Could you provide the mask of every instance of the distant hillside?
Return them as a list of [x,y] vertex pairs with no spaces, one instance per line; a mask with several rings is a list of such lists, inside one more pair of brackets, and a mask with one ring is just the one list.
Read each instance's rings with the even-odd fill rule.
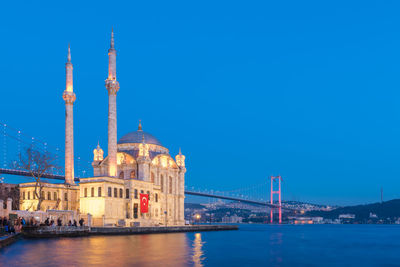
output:
[[195,209],[202,209],[206,207],[202,205],[197,203],[184,203],[184,207],[186,208]]
[[310,211],[305,214],[307,216],[320,216],[329,219],[337,219],[340,214],[352,214],[356,215],[356,220],[363,220],[369,218],[370,213],[374,213],[380,218],[393,218],[400,217],[400,199],[396,199],[388,201],[381,203],[377,203],[362,205],[342,207],[329,211]]

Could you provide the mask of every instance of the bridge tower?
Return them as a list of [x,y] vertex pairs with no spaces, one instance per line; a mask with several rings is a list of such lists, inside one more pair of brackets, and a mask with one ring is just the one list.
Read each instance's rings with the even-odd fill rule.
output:
[[[278,207],[277,207],[279,215],[279,224],[283,223],[282,222],[282,214],[281,195],[281,181],[282,179],[280,175],[276,176],[271,176],[271,181],[270,200],[270,204],[273,205],[274,205],[274,195],[278,194]],[[274,211],[276,208],[271,207],[270,214],[270,223],[273,223],[273,217]],[[278,185],[278,189],[276,192],[274,189],[276,181],[277,180]]]
[[116,51],[114,47],[114,34],[112,29],[110,47],[108,51],[109,61],[108,73],[108,77],[105,82],[106,88],[108,92],[109,97],[108,114],[108,175],[111,177],[117,177],[117,114],[116,99],[117,93],[120,87],[116,77]]
[[70,46],[68,46],[68,51],[67,62],[65,67],[66,71],[66,88],[63,93],[63,98],[65,102],[65,138],[65,184],[74,184],[74,147],[73,124],[73,104],[76,99],[76,95],[73,91],[73,66],[71,62],[71,57]]

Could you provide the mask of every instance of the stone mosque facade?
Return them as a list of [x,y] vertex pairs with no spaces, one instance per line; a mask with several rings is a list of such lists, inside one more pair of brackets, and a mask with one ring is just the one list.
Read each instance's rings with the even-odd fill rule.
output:
[[[167,226],[184,224],[184,211],[185,157],[181,152],[173,158],[157,138],[143,130],[140,121],[136,131],[125,134],[117,141],[117,113],[116,108],[117,94],[120,88],[116,76],[116,51],[114,47],[114,37],[112,31],[110,48],[108,52],[109,59],[108,76],[106,80],[106,86],[109,101],[108,110],[108,155],[104,158],[104,152],[98,143],[93,152],[93,177],[81,178],[78,186],[74,181],[73,122],[73,105],[76,98],[73,88],[72,67],[70,48],[68,48],[68,59],[66,65],[66,88],[63,94],[66,108],[65,143],[65,184],[43,183],[42,197],[43,201],[42,210],[72,210],[84,215],[91,214],[92,225],[99,226],[121,225],[126,226],[151,226],[162,225]],[[34,210],[38,201],[34,196],[34,183],[22,183],[20,187],[20,210]],[[148,212],[142,214],[140,206],[140,194],[148,194]]]

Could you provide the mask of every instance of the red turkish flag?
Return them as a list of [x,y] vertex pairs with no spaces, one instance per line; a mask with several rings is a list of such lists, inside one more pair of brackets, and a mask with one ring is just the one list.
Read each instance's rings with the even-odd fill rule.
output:
[[140,212],[143,213],[148,213],[148,206],[149,202],[148,197],[149,199],[148,194],[140,194]]

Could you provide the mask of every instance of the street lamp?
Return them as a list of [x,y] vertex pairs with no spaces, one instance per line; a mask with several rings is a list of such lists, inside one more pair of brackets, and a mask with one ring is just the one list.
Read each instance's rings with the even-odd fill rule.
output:
[[198,225],[199,223],[199,219],[200,221],[201,215],[200,214],[196,214],[195,216],[195,220],[196,218]]

